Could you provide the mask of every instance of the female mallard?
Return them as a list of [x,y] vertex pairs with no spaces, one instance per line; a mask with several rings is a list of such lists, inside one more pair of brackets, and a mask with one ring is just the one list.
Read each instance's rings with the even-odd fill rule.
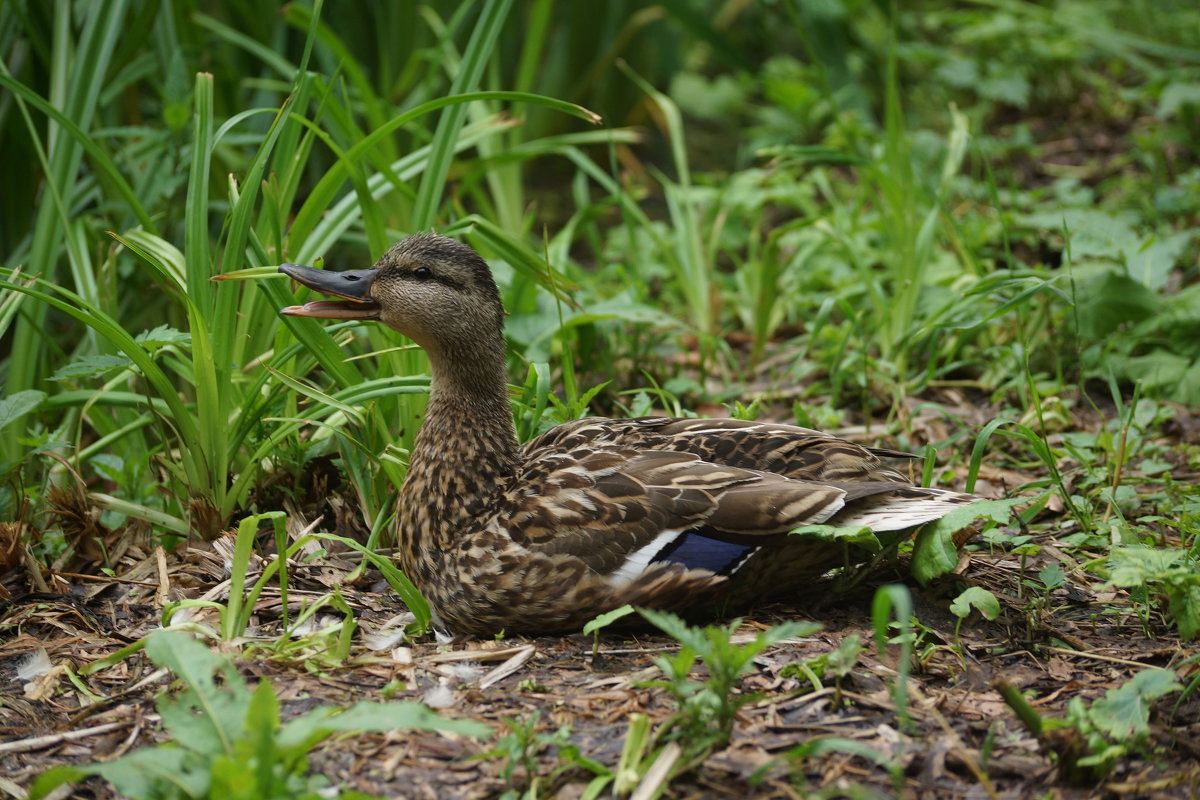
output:
[[501,631],[539,633],[576,629],[598,614],[625,604],[680,611],[703,604],[744,601],[808,583],[844,561],[844,546],[786,534],[804,525],[868,526],[877,532],[906,531],[976,499],[969,495],[914,486],[904,475],[882,463],[878,456],[910,458],[907,454],[865,447],[805,428],[727,419],[583,419],[561,425],[519,447],[507,391],[502,303],[488,266],[470,247],[437,234],[416,234],[393,246],[373,268],[338,273],[285,263],[278,269],[310,288],[342,299],[285,308],[284,315],[379,321],[411,338],[428,353],[432,378],[427,415],[417,437],[398,504],[398,564],[432,604],[436,628],[455,634],[491,635]]

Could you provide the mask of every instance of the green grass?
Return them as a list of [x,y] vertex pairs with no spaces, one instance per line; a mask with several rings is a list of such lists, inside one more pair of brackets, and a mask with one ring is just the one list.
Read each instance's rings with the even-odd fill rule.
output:
[[[993,467],[1021,477],[1018,525],[992,529],[973,547],[1004,550],[1033,565],[1053,540],[1060,573],[1023,570],[1013,587],[1032,629],[1057,581],[1079,578],[1126,593],[1098,615],[1133,614],[1140,631],[1200,632],[1196,567],[1200,543],[1199,450],[1180,435],[1200,398],[1200,50],[1188,36],[1200,23],[1190,3],[1054,2],[748,4],[683,1],[410,3],[231,2],[203,13],[187,2],[13,3],[0,4],[0,381],[0,519],[18,521],[28,565],[77,563],[91,538],[136,529],[171,549],[190,534],[210,538],[241,524],[244,549],[287,500],[307,498],[311,473],[331,461],[371,553],[390,545],[392,503],[429,390],[424,354],[382,327],[278,317],[278,308],[303,299],[271,267],[284,261],[361,268],[407,232],[432,228],[467,240],[492,262],[507,307],[513,401],[521,438],[585,413],[753,411],[824,428],[866,424],[871,434],[929,454],[924,482],[975,487]],[[945,533],[916,542],[915,571],[941,572],[955,558]],[[92,529],[50,512],[57,487],[79,488]],[[236,590],[217,637],[239,636],[255,586]],[[425,625],[426,618],[403,576],[387,575]],[[899,598],[888,595],[903,637],[913,636]]]

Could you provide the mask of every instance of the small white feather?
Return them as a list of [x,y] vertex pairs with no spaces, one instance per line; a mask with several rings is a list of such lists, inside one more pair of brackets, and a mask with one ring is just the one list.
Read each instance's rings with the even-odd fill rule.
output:
[[447,708],[455,704],[455,692],[446,685],[438,684],[425,692],[423,697],[423,701],[428,707],[436,709]]
[[483,668],[477,664],[472,662],[451,662],[446,668],[452,678],[462,684],[470,684],[478,680],[483,674]]
[[52,669],[52,664],[47,651],[43,648],[38,648],[20,659],[16,667],[16,676],[18,680],[27,682],[47,673]]
[[374,633],[364,635],[363,642],[368,649],[374,651],[380,651],[392,649],[406,638],[404,627],[380,630]]

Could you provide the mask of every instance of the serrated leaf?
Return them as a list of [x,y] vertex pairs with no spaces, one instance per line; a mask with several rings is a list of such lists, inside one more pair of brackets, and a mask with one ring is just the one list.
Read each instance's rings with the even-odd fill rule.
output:
[[1112,740],[1119,741],[1133,737],[1143,737],[1149,733],[1148,721],[1151,701],[1170,692],[1182,690],[1182,685],[1177,682],[1173,672],[1163,669],[1150,669],[1140,672],[1122,686],[1108,691],[1105,695],[1094,702],[1088,712],[1091,721]]
[[1140,586],[1151,580],[1161,579],[1172,572],[1183,556],[1182,551],[1154,548],[1140,545],[1115,547],[1110,551],[1109,570],[1109,585],[1124,588]]
[[152,353],[164,346],[171,344],[181,344],[186,347],[191,343],[191,334],[174,329],[166,325],[161,325],[155,328],[144,331],[134,339]]
[[645,608],[638,608],[639,614],[653,625],[682,644],[690,647],[697,652],[701,652],[707,649],[707,640],[703,633],[702,629],[690,627],[681,617],[669,612]]
[[55,381],[64,381],[101,374],[117,368],[124,368],[132,364],[131,360],[123,356],[100,354],[86,356],[61,367],[48,379]]
[[950,605],[951,612],[961,619],[965,619],[973,608],[988,620],[994,620],[999,616],[1000,610],[999,602],[993,593],[978,586],[971,586],[962,592]]
[[0,430],[36,408],[47,396],[45,392],[34,390],[25,390],[14,393],[0,401]]
[[1200,632],[1200,576],[1192,573],[1166,586],[1170,613],[1178,627],[1181,636],[1186,639],[1194,639]]
[[1040,569],[1038,573],[1039,579],[1047,589],[1054,589],[1063,585],[1065,581],[1065,575],[1061,567],[1058,563],[1053,562],[1047,564]]

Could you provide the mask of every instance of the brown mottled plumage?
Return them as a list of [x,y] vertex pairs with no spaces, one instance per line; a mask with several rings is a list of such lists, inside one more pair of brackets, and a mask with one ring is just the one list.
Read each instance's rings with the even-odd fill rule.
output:
[[430,601],[438,629],[456,634],[490,635],[499,631],[540,633],[575,629],[600,613],[625,604],[679,610],[724,600],[737,602],[807,584],[846,558],[844,546],[786,534],[807,524],[866,525],[878,532],[907,531],[976,498],[969,495],[918,487],[879,459],[909,455],[864,447],[819,432],[793,426],[724,419],[583,419],[561,425],[518,447],[507,393],[502,305],[488,266],[470,247],[438,235],[418,233],[393,246],[372,269],[337,273],[286,264],[279,269],[312,288],[344,299],[285,308],[285,315],[378,320],[410,337],[428,352],[433,377],[428,411],[413,450],[398,509],[399,565]]

